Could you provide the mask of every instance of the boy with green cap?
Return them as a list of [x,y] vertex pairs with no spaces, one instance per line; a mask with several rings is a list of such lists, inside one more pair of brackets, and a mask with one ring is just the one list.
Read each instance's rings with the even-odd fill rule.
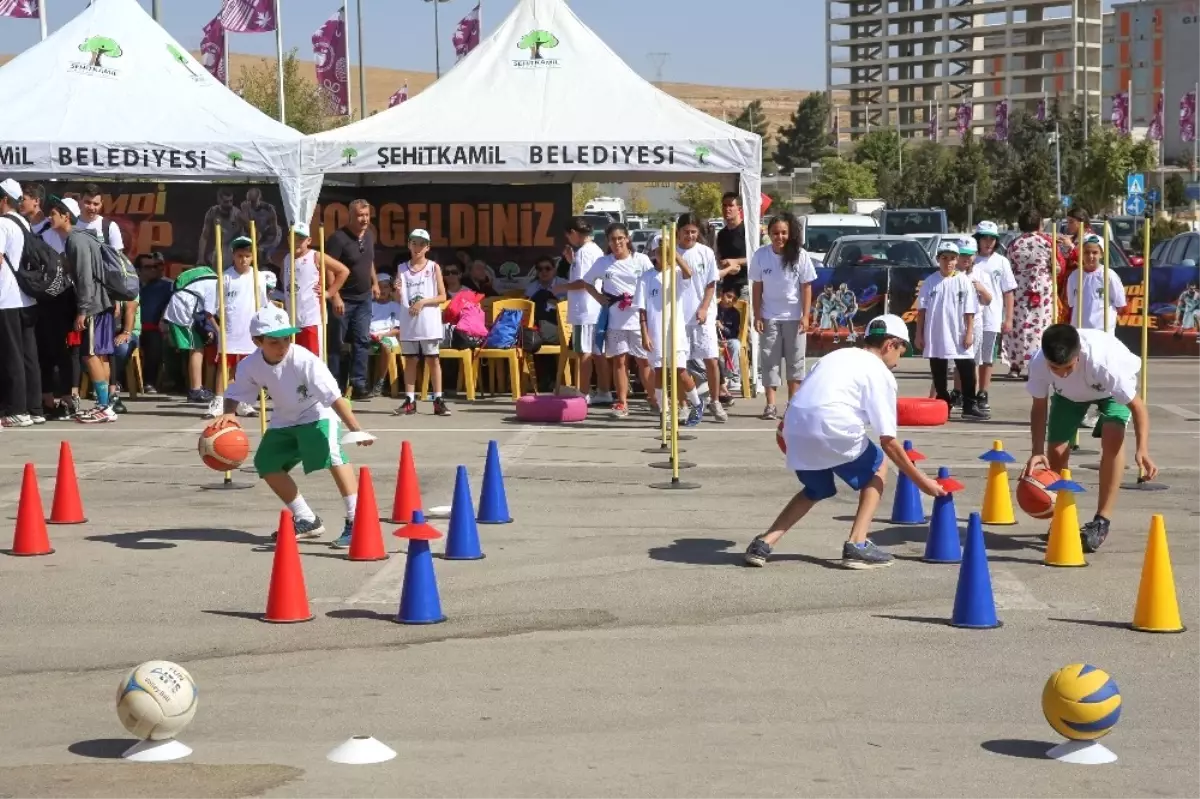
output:
[[[226,378],[233,379],[239,364],[257,349],[248,329],[256,311],[268,304],[266,287],[261,275],[256,290],[253,266],[253,241],[248,237],[240,236],[231,241],[232,264],[225,269],[222,275],[225,317],[223,321],[225,340]],[[218,395],[211,401],[206,417],[214,418],[222,413],[224,385],[221,379],[219,339],[212,360],[217,366],[217,383]],[[238,416],[254,416],[258,413],[252,404],[240,403],[236,410]]]

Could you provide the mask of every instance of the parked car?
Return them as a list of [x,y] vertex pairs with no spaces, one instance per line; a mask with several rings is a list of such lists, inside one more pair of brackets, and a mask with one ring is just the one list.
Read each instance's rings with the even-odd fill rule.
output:
[[1160,243],[1156,249],[1162,248],[1157,260],[1152,251],[1151,260],[1151,266],[1185,266],[1194,267],[1200,264],[1200,233],[1190,231],[1181,233],[1166,241]]
[[899,235],[938,234],[949,232],[947,216],[944,209],[891,209],[880,211],[879,226],[882,233]]
[[647,229],[638,229],[632,231],[630,234],[632,246],[635,252],[644,253],[658,231]]
[[801,217],[803,247],[815,260],[823,261],[833,243],[841,237],[849,235],[870,235],[878,232],[879,228],[877,221],[870,216],[855,214],[812,214]]
[[936,264],[921,243],[911,236],[879,234],[845,236],[838,239],[827,254],[824,265],[828,267],[882,266],[925,268],[935,268]]

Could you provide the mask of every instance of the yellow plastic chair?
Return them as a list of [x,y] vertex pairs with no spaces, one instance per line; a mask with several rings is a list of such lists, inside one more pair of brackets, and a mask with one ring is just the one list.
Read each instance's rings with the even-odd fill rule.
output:
[[[459,360],[458,379],[457,383],[460,391],[465,390],[467,400],[473,402],[476,398],[476,380],[475,367],[473,361],[473,351],[469,349],[460,349],[442,348],[439,353],[441,361],[452,360]],[[430,378],[428,371],[421,360],[419,367],[421,374],[419,399],[424,402],[428,394]],[[440,310],[444,311],[449,304],[449,300],[440,305]]]
[[[489,361],[490,383],[491,393],[496,394],[498,373],[495,367],[495,362],[503,362],[508,364],[507,375],[510,383],[513,400],[518,400],[521,395],[521,376],[526,367],[532,368],[531,359],[526,359],[519,338],[512,348],[496,349],[482,348],[475,350],[474,365],[476,380],[478,378],[483,361]],[[522,314],[520,328],[530,328],[534,320],[534,304],[531,300],[510,298],[496,300],[490,304],[490,324],[494,324],[496,318],[505,310],[519,310]],[[536,373],[531,375],[536,390]]]
[[738,338],[741,344],[739,355],[739,369],[743,394],[743,398],[748,399],[752,398],[749,350],[750,342],[749,333],[750,329],[749,322],[748,302],[740,298],[735,304],[741,319],[739,334]]
[[[581,376],[580,369],[580,355],[573,350],[572,341],[573,326],[567,321],[568,301],[564,299],[558,303],[557,312],[557,318],[560,335],[560,343],[558,347],[558,362],[556,378],[559,386],[572,386],[578,389],[578,384]],[[543,352],[548,348],[542,347]]]

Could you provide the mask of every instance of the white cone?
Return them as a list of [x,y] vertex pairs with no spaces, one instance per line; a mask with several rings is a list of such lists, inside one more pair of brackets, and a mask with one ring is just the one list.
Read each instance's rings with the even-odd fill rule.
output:
[[1052,748],[1047,753],[1047,757],[1065,763],[1087,765],[1093,765],[1111,763],[1117,761],[1118,757],[1109,749],[1096,741],[1069,741]]
[[180,759],[192,754],[192,749],[178,740],[172,739],[164,740],[142,740],[123,753],[122,758],[136,762],[165,762]]
[[426,510],[426,519],[446,519],[450,518],[452,507],[450,506],[434,506]]
[[395,758],[397,753],[389,747],[370,736],[354,736],[329,752],[327,756],[328,760],[336,763],[352,765],[360,765],[384,762]]

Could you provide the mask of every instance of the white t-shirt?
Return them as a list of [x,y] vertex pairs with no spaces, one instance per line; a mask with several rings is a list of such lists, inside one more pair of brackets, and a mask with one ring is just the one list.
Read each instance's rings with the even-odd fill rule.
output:
[[392,301],[382,303],[375,301],[372,305],[372,320],[370,326],[370,332],[374,334],[388,334],[393,330],[399,328],[402,315],[407,315],[406,311],[399,303]]
[[124,251],[125,246],[119,226],[111,220],[99,216],[89,222],[79,218],[74,229],[81,230],[90,230],[101,241],[105,241],[104,233],[107,233],[107,244],[118,250]]
[[397,291],[396,300],[402,310],[399,320],[400,340],[409,342],[434,340],[439,341],[443,338],[442,311],[437,304],[426,305],[415,318],[407,310],[418,300],[438,297],[437,284],[438,263],[428,259],[422,270],[413,272],[408,261],[399,266],[392,284]]
[[1110,397],[1123,404],[1129,404],[1137,395],[1141,360],[1114,336],[1095,329],[1079,329],[1081,349],[1075,369],[1066,377],[1058,377],[1051,372],[1040,349],[1030,361],[1027,390],[1033,398],[1047,399],[1052,392],[1075,402],[1089,402]]
[[27,223],[19,217],[16,219],[5,215],[0,217],[0,248],[7,263],[0,263],[0,309],[9,309],[33,306],[37,302],[20,290],[13,269],[19,270],[24,247],[24,229],[28,229]]
[[761,315],[765,321],[800,321],[803,310],[801,285],[816,281],[817,275],[811,259],[806,251],[801,249],[797,268],[788,269],[783,267],[782,256],[775,253],[769,244],[755,251],[751,259],[748,270],[748,280],[763,282]]
[[[596,261],[582,279],[586,282],[602,281],[601,292],[612,297],[630,296],[631,300],[636,291],[638,280],[645,271],[654,269],[652,262],[643,253],[632,253],[627,259],[617,259],[613,254],[605,255]],[[626,308],[622,309],[619,302],[614,301],[609,307],[609,313],[607,329],[617,331],[640,331],[640,322],[637,308],[632,303]]]
[[692,277],[683,283],[688,289],[684,306],[684,317],[689,325],[697,325],[697,315],[706,291],[709,285],[714,285],[713,296],[707,309],[706,326],[715,327],[716,322],[717,292],[715,285],[719,280],[719,269],[714,251],[706,245],[698,243],[688,250],[678,249],[678,257],[687,263],[692,273]]
[[229,384],[225,395],[227,399],[250,403],[257,402],[260,389],[265,389],[273,403],[269,428],[284,428],[313,423],[321,419],[337,418],[331,407],[342,394],[332,374],[320,358],[303,347],[293,344],[280,362],[274,365],[268,364],[263,357],[262,351],[258,350],[239,364],[234,381]]
[[246,355],[253,353],[257,349],[250,334],[250,322],[257,309],[267,304],[268,300],[265,285],[260,277],[257,307],[254,292],[254,271],[249,269],[244,275],[239,273],[232,267],[225,270],[223,275],[226,319],[225,330],[227,354]]
[[858,348],[837,349],[824,356],[811,369],[792,399],[785,416],[783,433],[787,448],[787,466],[794,470],[824,470],[851,462],[863,454],[868,444],[867,425],[871,426],[878,436],[896,437],[897,423],[897,384],[894,376],[881,359],[870,351]]
[[[601,305],[585,289],[568,291],[568,322],[573,325],[585,324],[592,325],[597,323],[601,310]],[[595,262],[604,256],[603,250],[591,240],[575,251],[569,274],[569,282],[583,280],[585,275],[590,271]]]
[[1010,262],[1005,256],[994,253],[988,257],[976,256],[973,274],[985,273],[990,279],[990,283],[985,284],[992,296],[991,304],[982,309],[983,327],[984,332],[1000,332],[1004,317],[1004,293],[1016,290],[1017,286]]
[[[664,320],[662,272],[652,267],[639,277],[634,297],[634,307],[639,311],[645,311],[647,328],[655,353],[664,354],[662,325]],[[675,352],[683,357],[678,360],[681,368],[686,361],[688,349],[684,319],[682,312],[682,296],[689,290],[682,279],[682,272],[676,267],[676,307],[674,333]]]
[[[1090,273],[1078,268],[1068,276],[1066,286],[1067,303],[1072,310],[1070,318],[1072,324],[1082,328],[1104,330],[1104,317],[1102,311],[1104,303],[1103,272],[1102,268],[1098,268]],[[1123,283],[1114,270],[1109,269],[1108,297],[1109,303],[1107,325],[1107,332],[1114,334],[1117,326],[1118,311],[1127,304]],[[1077,308],[1079,276],[1083,272],[1084,289],[1081,315]]]
[[65,237],[47,225],[39,234],[45,243],[47,243],[54,251],[60,255],[65,254]]
[[947,278],[937,271],[924,279],[917,300],[917,308],[925,311],[924,343],[923,354],[925,358],[952,359],[963,359],[973,357],[971,350],[962,346],[967,323],[964,319],[965,314],[977,314],[979,310],[979,301],[973,281],[965,273],[954,272]]
[[191,328],[194,322],[194,314],[199,304],[206,313],[215,316],[218,312],[217,280],[215,274],[210,278],[206,277],[195,280],[184,289],[177,290],[173,293],[163,314],[163,320],[180,326]]
[[[296,280],[296,326],[303,328],[321,325],[321,296],[320,273],[317,266],[317,251],[310,250],[297,259]],[[292,309],[292,279],[291,275],[292,257],[289,253],[285,258],[279,282],[285,294],[285,308],[290,314]]]

